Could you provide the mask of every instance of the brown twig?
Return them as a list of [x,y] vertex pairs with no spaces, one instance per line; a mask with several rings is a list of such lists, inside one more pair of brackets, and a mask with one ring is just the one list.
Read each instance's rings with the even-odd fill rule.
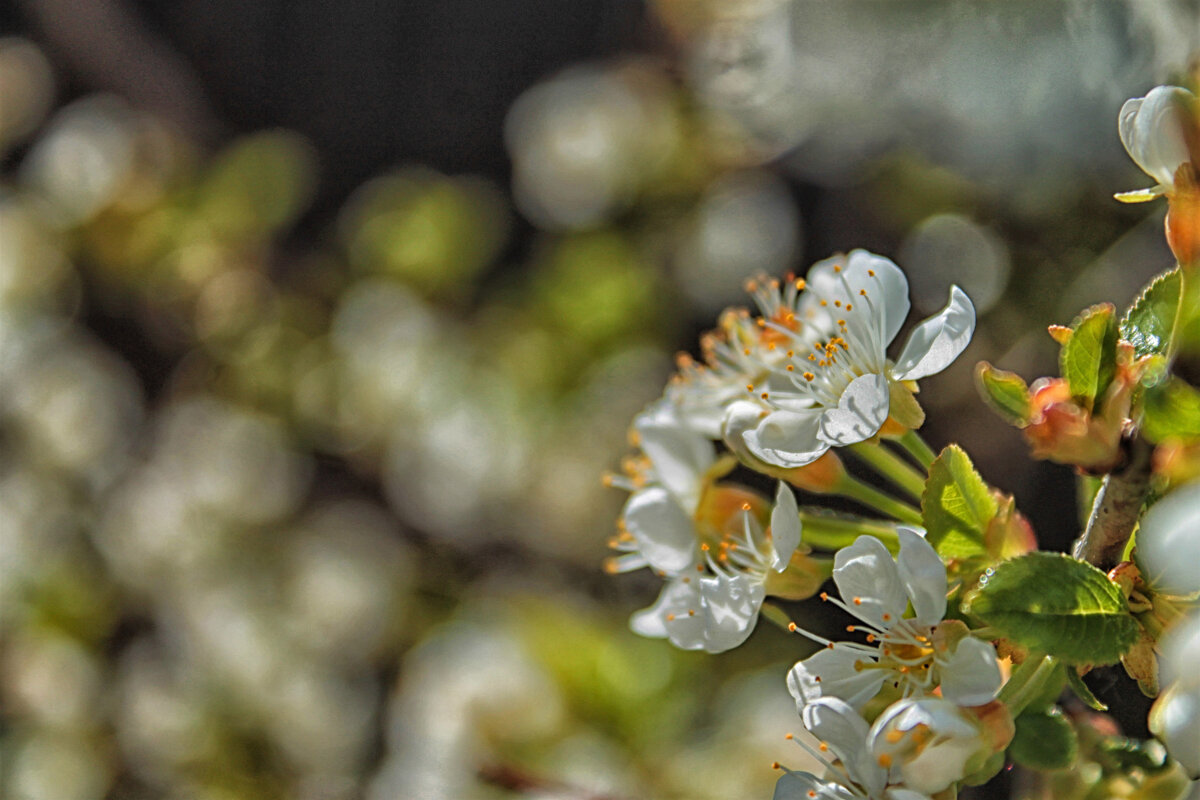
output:
[[1150,486],[1152,445],[1136,434],[1125,442],[1127,457],[1123,465],[1106,476],[1095,498],[1086,529],[1073,546],[1073,556],[1107,572],[1119,563],[1136,523]]

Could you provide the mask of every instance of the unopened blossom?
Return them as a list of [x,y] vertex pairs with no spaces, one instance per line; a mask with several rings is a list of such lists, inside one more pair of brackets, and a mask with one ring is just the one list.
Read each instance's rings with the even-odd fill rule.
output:
[[1200,779],[1200,672],[1196,668],[1200,661],[1200,613],[1194,612],[1167,630],[1161,642],[1163,689],[1151,710],[1150,729],[1165,745],[1171,756],[1183,766],[1193,779]]
[[1076,466],[1088,472],[1103,473],[1115,468],[1121,457],[1121,438],[1128,420],[1136,377],[1129,370],[1121,369],[1110,385],[1098,413],[1083,406],[1073,398],[1067,380],[1062,378],[1041,378],[1031,386],[1031,408],[1030,419],[1023,432],[1031,447],[1033,457]]
[[857,249],[845,257],[835,257],[816,264],[794,285],[801,290],[792,326],[765,323],[778,337],[787,359],[772,368],[763,381],[746,386],[747,397],[763,404],[759,423],[742,434],[746,449],[764,462],[787,468],[803,466],[821,457],[831,447],[848,445],[872,438],[890,421],[895,431],[918,427],[924,416],[913,395],[913,381],[943,371],[967,346],[975,328],[975,310],[968,297],[958,287],[951,287],[948,305],[938,314],[923,321],[912,332],[898,357],[893,362],[885,353],[909,312],[908,285],[904,274],[891,260]]
[[1188,117],[1191,105],[1195,100],[1195,96],[1184,88],[1172,86],[1157,86],[1144,97],[1127,100],[1119,111],[1118,128],[1121,141],[1129,155],[1143,172],[1156,180],[1158,184],[1150,189],[1119,196],[1124,200],[1137,201],[1173,192],[1178,169],[1191,160],[1186,133],[1187,126],[1192,124]]
[[[945,564],[916,528],[899,527],[900,551],[895,560],[880,540],[866,535],[836,553],[833,579],[841,596],[840,600],[821,595],[856,617],[860,622],[849,627],[850,633],[865,634],[865,641],[829,641],[813,636],[828,646],[795,665],[788,675],[788,687],[800,710],[819,698],[834,696],[861,710],[887,682],[902,688],[905,696],[929,694],[939,687],[943,697],[958,705],[971,706],[985,704],[994,698],[1003,680],[993,646],[971,636],[962,621],[944,620],[948,585]],[[905,616],[910,603],[914,614]]]
[[1168,201],[1168,213],[1165,225],[1168,243],[1181,264],[1186,266],[1200,262],[1200,103],[1192,93],[1180,87],[1158,86],[1144,97],[1127,100],[1119,114],[1119,134],[1128,153],[1141,169],[1158,182],[1148,189],[1117,194],[1118,199],[1127,202],[1142,202],[1164,194]]
[[1140,570],[1142,578],[1154,593],[1180,598],[1200,599],[1200,481],[1179,487],[1153,505],[1142,519],[1136,534],[1135,560]]
[[939,697],[904,698],[889,707],[873,723],[868,737],[869,749],[879,764],[889,771],[889,780],[929,795],[943,790],[979,768],[994,749],[989,738],[973,717],[953,702]]

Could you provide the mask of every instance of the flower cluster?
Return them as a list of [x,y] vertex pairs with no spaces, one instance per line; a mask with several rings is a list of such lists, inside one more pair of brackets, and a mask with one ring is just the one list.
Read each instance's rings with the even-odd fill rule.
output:
[[[863,458],[897,481],[916,473],[915,467],[879,443],[883,437],[899,437],[923,423],[914,381],[944,369],[966,348],[975,325],[973,305],[956,286],[944,311],[917,325],[894,361],[885,352],[909,313],[906,278],[894,262],[858,249],[816,264],[803,279],[755,279],[748,286],[758,311],[728,309],[701,343],[702,359],[680,356],[678,372],[662,396],[634,419],[632,437],[637,451],[608,482],[629,492],[607,567],[614,573],[648,567],[666,581],[657,602],[632,616],[631,628],[642,635],[667,639],[680,648],[718,652],[740,645],[753,629],[766,596],[797,600],[815,594],[830,575],[843,599],[821,595],[860,620],[848,630],[866,641],[833,642],[814,636],[826,647],[794,667],[787,681],[806,727],[823,742],[816,752],[831,768],[824,778],[787,770],[777,796],[854,796],[914,800],[943,790],[981,766],[1010,736],[988,719],[1002,677],[993,645],[972,636],[963,621],[945,618],[949,581],[941,558],[917,528],[801,512],[792,489],[846,494],[900,522],[920,518],[908,504],[856,483],[830,449],[851,446],[879,448]],[[737,462],[778,479],[773,501],[728,478]],[[833,525],[842,535],[832,557],[816,555],[801,540]],[[861,714],[876,696],[894,701],[871,723]],[[899,551],[894,561],[885,540]]]
[[[1007,762],[1049,771],[1096,765],[1073,798],[1151,787],[1167,798],[1200,769],[1200,685],[1192,676],[1200,642],[1195,609],[1200,589],[1195,563],[1200,500],[1191,462],[1200,445],[1200,392],[1172,369],[1192,316],[1200,233],[1200,103],[1183,88],[1161,87],[1123,107],[1118,129],[1129,154],[1158,184],[1120,199],[1168,198],[1167,238],[1182,267],[1155,280],[1121,317],[1112,304],[1098,304],[1050,332],[1061,346],[1061,376],[1032,383],[983,363],[976,372],[986,399],[1010,422],[1023,429],[1035,456],[1073,465],[1088,479],[1101,478],[1089,519],[1072,555],[1033,552],[1035,535],[1010,498],[986,483],[955,444],[936,455],[916,432],[924,422],[916,381],[945,369],[967,348],[975,327],[975,307],[955,285],[943,310],[915,325],[896,356],[887,355],[910,311],[907,279],[892,261],[860,249],[819,262],[802,278],[756,278],[747,287],[756,309],[728,309],[701,342],[701,358],[684,355],[663,394],[633,420],[634,454],[610,483],[629,492],[608,564],[613,573],[648,567],[665,581],[657,602],[632,616],[632,630],[690,650],[725,651],[747,640],[768,597],[794,601],[816,595],[852,619],[844,636],[827,639],[774,604],[766,616],[821,646],[790,668],[785,681],[807,733],[790,737],[823,767],[818,773],[781,767],[775,800],[928,800],[955,796],[960,784],[986,782]],[[1094,667],[1119,662],[1147,695],[1164,686],[1149,720],[1161,758],[1117,740],[1110,728],[1057,702],[1068,686],[1093,708],[1101,707],[1080,676]],[[798,503],[796,488],[809,495],[841,495],[872,512],[865,517]],[[736,479],[739,466],[776,480],[773,498]],[[891,485],[881,490],[843,467],[845,454]]]
[[[831,641],[807,633],[826,647],[795,665],[788,675],[788,686],[808,731],[834,749],[843,766],[860,765],[856,771],[830,769],[825,780],[803,772],[786,771],[776,798],[804,797],[811,790],[837,797],[839,791],[873,799],[908,800],[935,794],[982,768],[988,757],[1006,747],[1013,734],[1012,721],[1003,705],[994,701],[1003,680],[993,645],[972,636],[963,621],[945,619],[948,580],[942,560],[917,529],[900,527],[900,550],[895,560],[879,540],[865,535],[836,554],[833,579],[841,598],[821,595],[858,619],[847,631],[865,636],[865,641]],[[869,725],[859,714],[878,697],[895,698]],[[848,756],[851,741],[858,750]]]
[[[896,362],[887,358],[884,348],[896,335],[909,310],[906,279],[897,266],[887,259],[860,250],[819,263],[802,279],[750,281],[758,316],[742,308],[725,311],[717,328],[702,339],[702,362],[681,355],[679,369],[662,396],[634,419],[632,437],[638,450],[608,482],[629,492],[607,567],[614,573],[649,567],[667,581],[656,604],[633,616],[632,627],[643,635],[666,638],[679,647],[717,652],[739,645],[752,631],[766,594],[793,600],[813,595],[829,570],[801,547],[801,520],[790,484],[814,491],[850,491],[851,481],[829,449],[916,427],[924,417],[913,396],[915,379],[942,370],[967,346],[974,324],[974,310],[966,295],[954,286],[946,310],[917,326]],[[738,460],[780,480],[772,503],[746,486],[722,480]],[[722,440],[733,456],[719,457],[715,440]]]

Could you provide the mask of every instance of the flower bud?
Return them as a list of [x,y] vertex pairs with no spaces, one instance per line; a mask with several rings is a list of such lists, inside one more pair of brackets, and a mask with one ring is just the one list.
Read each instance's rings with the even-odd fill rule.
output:
[[1089,472],[1108,472],[1117,465],[1121,457],[1120,443],[1130,405],[1132,384],[1118,374],[1106,393],[1100,414],[1095,414],[1072,399],[1067,381],[1062,378],[1042,378],[1031,386],[1031,420],[1023,431],[1032,448],[1033,456],[1079,467]]

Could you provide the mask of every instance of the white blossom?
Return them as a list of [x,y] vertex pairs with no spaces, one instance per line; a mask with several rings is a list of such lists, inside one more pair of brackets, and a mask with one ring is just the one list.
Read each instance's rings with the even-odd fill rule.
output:
[[1200,661],[1200,612],[1194,612],[1168,629],[1161,642],[1163,690],[1150,711],[1150,728],[1165,745],[1170,755],[1184,767],[1193,779],[1200,779],[1200,674],[1195,667]]
[[[898,527],[901,546],[895,561],[880,540],[864,535],[836,554],[833,578],[842,599],[821,595],[853,615],[861,622],[849,627],[851,632],[865,634],[865,641],[830,641],[806,633],[827,646],[794,666],[788,675],[788,687],[801,710],[816,699],[834,696],[861,710],[888,681],[902,687],[905,695],[928,694],[940,685],[942,696],[961,706],[981,705],[993,699],[1003,681],[993,646],[970,636],[961,621],[943,621],[946,609],[947,579],[944,563],[916,528]],[[910,603],[914,612],[911,617],[904,616]]]
[[806,772],[787,770],[777,783],[773,800],[847,800],[854,798],[873,800],[928,800],[928,794],[889,780],[889,768],[883,767],[867,746],[870,739],[870,726],[852,707],[837,698],[824,697],[806,706],[802,714],[803,725],[821,742],[819,749],[809,747],[799,738],[794,740],[827,766],[823,779]]
[[716,328],[701,337],[701,360],[697,361],[684,353],[677,357],[678,371],[667,387],[666,395],[675,405],[681,417],[691,426],[713,439],[721,438],[723,421],[728,405],[746,395],[747,387],[763,383],[775,367],[782,367],[787,358],[787,335],[780,330],[798,331],[797,310],[801,293],[795,280],[782,281],[764,276],[748,281],[745,287],[755,301],[759,316],[752,316],[747,309],[731,308],[722,313]]
[[1157,185],[1149,189],[1130,192],[1118,195],[1118,199],[1128,202],[1144,201],[1173,191],[1176,172],[1181,165],[1190,159],[1184,136],[1185,115],[1188,104],[1195,99],[1192,93],[1180,87],[1158,86],[1145,96],[1126,101],[1119,112],[1118,125],[1120,138],[1129,155],[1146,174],[1157,181]]
[[625,463],[626,476],[610,476],[610,484],[632,491],[620,518],[621,534],[613,545],[622,555],[608,562],[610,571],[623,572],[647,566],[666,574],[675,574],[696,563],[700,544],[695,522],[695,514],[709,480],[709,473],[716,461],[715,449],[711,442],[682,423],[670,403],[658,401],[635,418],[632,426],[644,457]]
[[879,765],[888,770],[889,780],[919,792],[934,794],[945,789],[974,770],[991,751],[983,730],[952,701],[936,697],[902,699],[889,707],[873,723],[868,737],[869,749]]
[[1200,483],[1192,483],[1175,490],[1153,505],[1143,518],[1136,534],[1136,548],[1134,557],[1144,579],[1155,593],[1182,598],[1200,597],[1200,487]]
[[742,535],[737,538],[725,538],[717,545],[715,557],[708,542],[701,543],[702,561],[670,577],[655,604],[633,615],[631,629],[647,637],[666,638],[682,649],[721,652],[740,645],[753,630],[766,593],[768,579],[772,572],[783,573],[800,543],[801,531],[798,509],[792,491],[782,481],[778,486],[769,535],[764,532],[748,508],[741,512]]
[[923,321],[912,332],[896,361],[887,358],[886,349],[895,337],[909,312],[908,285],[904,274],[891,260],[857,249],[845,257],[834,257],[812,266],[806,279],[795,282],[800,293],[793,327],[765,322],[783,341],[785,360],[771,369],[764,382],[748,387],[750,397],[763,403],[762,419],[742,435],[746,447],[759,459],[784,468],[800,467],[816,460],[831,447],[849,445],[875,436],[891,415],[904,427],[916,427],[924,418],[907,383],[942,371],[967,347],[975,326],[975,311],[967,295],[952,285],[949,302],[941,312]]
[[[633,428],[643,456],[626,464],[626,475],[609,479],[612,484],[632,490],[622,514],[620,534],[610,543],[620,555],[609,561],[609,571],[620,572],[649,566],[667,580],[656,604],[634,614],[630,625],[637,634],[667,639],[680,648],[720,652],[739,645],[752,632],[765,595],[768,576],[785,571],[801,539],[799,511],[792,490],[780,482],[768,530],[763,529],[748,499],[757,497],[740,487],[715,485],[715,473],[720,471],[713,444],[682,421],[671,401],[661,399],[636,417]],[[733,501],[737,507],[722,511]]]

